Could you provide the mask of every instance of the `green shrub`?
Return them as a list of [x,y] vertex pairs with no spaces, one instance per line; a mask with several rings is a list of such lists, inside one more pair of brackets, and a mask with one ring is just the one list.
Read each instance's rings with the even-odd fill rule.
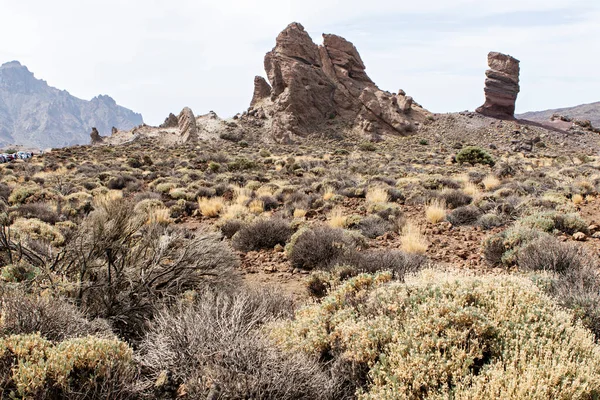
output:
[[376,145],[371,142],[370,142],[364,141],[366,142],[361,142],[358,147],[360,151],[369,151],[371,152],[376,150]]
[[129,389],[135,375],[132,360],[132,350],[127,344],[116,339],[106,339],[90,336],[83,338],[70,339],[54,344],[37,334],[28,335],[12,335],[0,339],[0,364],[3,368],[0,377],[0,394],[9,398],[37,398],[98,399],[105,398],[118,399],[130,397]]
[[366,371],[362,377],[365,384],[356,391],[358,399],[471,399],[500,398],[504,399],[595,398],[600,392],[600,348],[594,341],[591,333],[575,322],[572,315],[564,311],[528,279],[509,275],[476,277],[426,270],[402,283],[390,280],[390,274],[360,275],[345,282],[317,304],[307,306],[296,312],[295,319],[271,324],[271,335],[284,350],[318,356],[351,365],[353,369]]
[[479,164],[494,166],[495,162],[490,154],[484,150],[478,147],[472,146],[461,149],[457,154],[455,158],[458,163],[467,163],[472,165]]
[[582,232],[586,233],[588,225],[577,213],[568,213],[566,214],[553,211],[547,212],[540,212],[526,217],[520,220],[521,225],[539,230],[545,232],[551,233],[555,230],[569,234],[573,234],[577,232]]

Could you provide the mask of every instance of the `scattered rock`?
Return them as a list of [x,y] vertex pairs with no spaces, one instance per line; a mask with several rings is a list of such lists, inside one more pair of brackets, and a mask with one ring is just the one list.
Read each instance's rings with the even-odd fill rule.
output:
[[499,118],[514,118],[515,104],[520,89],[519,84],[519,61],[511,56],[496,52],[490,52],[488,55],[488,64],[490,69],[486,71],[486,76],[484,92],[486,99],[484,105],[478,108],[476,112],[489,116]]
[[579,241],[585,241],[586,237],[586,235],[582,232],[577,232],[573,234],[573,239]]

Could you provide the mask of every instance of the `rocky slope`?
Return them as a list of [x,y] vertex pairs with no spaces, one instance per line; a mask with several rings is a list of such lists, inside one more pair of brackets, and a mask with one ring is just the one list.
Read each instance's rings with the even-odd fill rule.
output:
[[579,120],[589,120],[594,127],[600,127],[600,102],[594,102],[596,103],[585,104],[572,107],[539,111],[529,112],[521,114],[518,117],[523,119],[540,122],[546,122],[550,120],[554,114],[560,115]]
[[113,126],[118,128],[127,130],[143,123],[141,115],[118,105],[111,97],[102,95],[95,97],[90,101],[82,100],[71,95],[66,91],[51,87],[45,81],[37,79],[28,69],[17,61],[13,61],[0,66],[0,145],[17,144],[41,148],[66,146],[89,143],[89,133],[92,127],[96,127],[100,134],[110,134]]

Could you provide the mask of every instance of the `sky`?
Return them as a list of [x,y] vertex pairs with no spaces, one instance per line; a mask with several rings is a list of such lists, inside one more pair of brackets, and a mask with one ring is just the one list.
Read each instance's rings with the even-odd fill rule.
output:
[[212,110],[225,118],[247,109],[252,95],[254,75],[264,75],[263,55],[274,47],[277,34],[292,22],[301,22],[316,43],[321,44],[321,33],[335,33],[354,43],[366,65],[368,75],[381,89],[393,92],[403,89],[424,107],[436,113],[473,110],[484,102],[483,91],[488,51],[498,51],[512,55],[521,61],[521,90],[517,102],[517,112],[549,109],[600,101],[600,0],[422,0],[418,1],[304,0],[207,1],[201,0],[0,0],[0,64],[17,59],[39,78],[80,98],[89,99],[100,94],[111,95],[119,104],[142,114],[147,124],[159,125],[170,112],[177,113],[187,105],[198,115]]

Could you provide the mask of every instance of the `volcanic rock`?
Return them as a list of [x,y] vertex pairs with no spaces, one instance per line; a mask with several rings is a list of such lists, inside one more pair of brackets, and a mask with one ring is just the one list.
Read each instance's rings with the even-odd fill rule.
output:
[[323,34],[323,46],[317,46],[300,23],[292,23],[278,35],[275,47],[265,55],[264,66],[270,85],[260,77],[255,78],[254,93],[248,115],[253,117],[257,115],[268,116],[273,137],[278,141],[285,142],[314,133],[323,133],[328,126],[335,125],[337,130],[344,128],[360,133],[379,134],[405,134],[413,129],[413,122],[425,120],[426,112],[415,104],[402,92],[397,95],[380,90],[366,74],[364,64],[356,48],[352,43],[337,35]]
[[172,113],[170,113],[163,123],[164,124],[159,125],[159,128],[171,128],[178,127],[179,125],[179,121],[177,116],[176,116]]
[[519,84],[519,61],[511,56],[496,52],[490,52],[488,55],[488,64],[490,69],[486,71],[486,76],[484,92],[486,100],[483,106],[479,107],[476,111],[485,115],[498,118],[506,118],[510,119],[514,118],[515,104],[520,89]]
[[181,137],[183,142],[194,141],[198,139],[198,132],[195,115],[189,107],[184,107],[178,117],[178,124],[180,132]]
[[91,140],[91,144],[98,144],[103,142],[103,138],[100,135],[96,127],[92,127],[92,130],[90,134]]
[[264,99],[269,98],[271,93],[271,87],[264,78],[260,76],[256,76],[254,80],[254,91],[252,99],[250,105],[251,108],[253,108]]

